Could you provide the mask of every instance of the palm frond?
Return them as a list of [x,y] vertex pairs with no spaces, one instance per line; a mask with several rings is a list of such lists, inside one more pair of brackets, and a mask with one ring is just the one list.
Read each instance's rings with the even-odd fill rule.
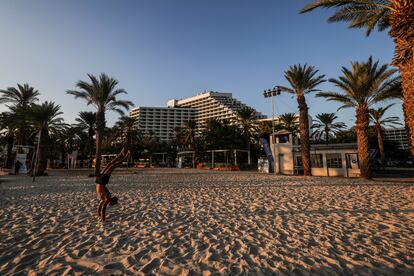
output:
[[394,10],[391,1],[385,0],[315,0],[303,8],[299,13],[306,13],[318,8],[332,8],[335,10],[333,15],[329,17],[328,22],[349,22],[348,28],[367,28],[366,35],[368,36],[376,26],[379,31],[382,31],[389,27],[389,19],[390,13]]

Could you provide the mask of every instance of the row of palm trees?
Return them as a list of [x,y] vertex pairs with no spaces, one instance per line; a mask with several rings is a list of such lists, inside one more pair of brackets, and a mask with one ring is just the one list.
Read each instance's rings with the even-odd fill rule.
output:
[[[369,159],[367,155],[368,144],[364,134],[368,120],[368,110],[370,105],[381,100],[380,94],[390,95],[379,90],[391,90],[392,85],[402,86],[402,93],[394,89],[397,96],[403,100],[403,109],[410,147],[411,155],[414,156],[414,38],[414,1],[408,0],[314,0],[300,11],[306,13],[318,8],[330,8],[335,9],[334,14],[329,18],[329,22],[349,22],[349,28],[365,28],[367,37],[376,28],[380,31],[389,30],[389,35],[393,38],[395,45],[395,53],[392,64],[399,68],[401,79],[401,85],[396,81],[391,83],[388,78],[395,73],[392,69],[380,67],[371,60],[366,63],[352,63],[352,70],[343,69],[344,78],[332,82],[345,93],[344,94],[324,93],[318,95],[342,103],[344,107],[356,107],[357,123],[356,127],[362,167],[361,173],[365,177],[369,177]],[[358,87],[358,79],[351,79],[360,75],[355,73],[360,73],[365,78],[367,87]],[[359,91],[359,89],[370,91],[370,93]],[[367,82],[370,79],[378,83]]]
[[[46,101],[38,104],[40,93],[34,88],[26,84],[8,88],[0,91],[0,103],[8,106],[8,111],[0,114],[1,139],[7,143],[6,166],[11,167],[13,161],[11,153],[14,144],[19,145],[25,145],[34,144],[37,139],[36,160],[33,170],[34,175],[42,175],[46,169],[48,157],[53,153],[53,145],[58,144],[61,150],[62,163],[65,159],[66,145],[71,151],[74,147],[87,148],[90,159],[89,164],[92,164],[93,149],[95,149],[96,160],[95,173],[99,173],[103,137],[105,130],[105,113],[110,110],[123,114],[123,109],[127,109],[132,106],[131,102],[117,99],[117,95],[127,93],[122,89],[117,89],[118,82],[102,73],[99,78],[88,74],[90,82],[80,81],[76,85],[79,90],[71,90],[67,93],[86,100],[88,105],[96,107],[96,112],[80,112],[75,125],[69,125],[63,122],[61,107],[53,102]],[[127,144],[131,141],[132,118],[123,116],[114,128],[122,133]],[[96,147],[92,146],[96,140]]]
[[[370,121],[370,111],[374,105],[390,99],[400,98],[401,92],[400,78],[396,74],[397,70],[391,68],[386,64],[380,65],[378,61],[374,61],[371,56],[366,62],[351,62],[351,68],[342,67],[342,75],[337,78],[332,78],[328,80],[331,83],[338,89],[338,92],[324,91],[317,90],[318,85],[326,81],[325,75],[319,75],[317,70],[312,66],[304,65],[299,65],[291,66],[285,73],[285,77],[291,87],[280,87],[280,91],[295,94],[298,103],[299,113],[299,127],[301,150],[301,156],[303,164],[304,175],[311,175],[310,152],[310,142],[308,112],[305,95],[313,92],[317,92],[316,97],[321,97],[325,98],[329,101],[334,101],[340,104],[339,109],[348,108],[354,108],[356,119],[355,129],[357,138],[358,150],[361,172],[361,176],[365,178],[371,178],[371,169],[370,148],[368,140],[368,129]],[[337,124],[330,127],[333,130],[343,128],[343,124]],[[318,119],[335,119],[328,117],[336,115],[323,115],[321,114]],[[326,139],[329,140],[329,134],[325,130]]]
[[17,87],[10,87],[4,90],[0,90],[0,103],[5,104],[9,110],[0,114],[0,124],[3,133],[3,137],[6,141],[7,149],[6,166],[10,167],[12,164],[11,153],[14,144],[23,145],[28,145],[29,141],[33,140],[37,137],[39,146],[37,152],[37,156],[40,162],[36,162],[36,166],[34,169],[34,174],[41,174],[46,166],[45,159],[45,145],[49,138],[50,133],[59,130],[63,125],[63,119],[59,117],[62,113],[60,111],[60,106],[52,102],[47,102],[37,104],[40,93],[32,87],[27,84],[22,85],[18,84]]
[[[160,142],[151,134],[140,135],[134,127],[134,120],[127,116],[122,116],[112,129],[105,127],[105,113],[109,110],[114,110],[121,114],[131,106],[130,102],[116,99],[117,95],[127,93],[122,89],[116,89],[117,81],[103,74],[99,78],[89,75],[90,83],[80,81],[76,84],[79,89],[66,92],[87,100],[87,104],[94,105],[99,112],[83,111],[78,113],[77,124],[70,126],[64,123],[61,117],[60,106],[52,102],[37,104],[39,92],[26,84],[0,91],[2,103],[8,103],[9,112],[3,112],[0,117],[4,140],[7,141],[8,159],[6,163],[10,165],[10,154],[14,141],[18,144],[27,144],[27,140],[37,134],[39,143],[37,167],[34,172],[39,176],[46,168],[48,156],[52,154],[56,143],[61,149],[62,163],[67,150],[81,149],[81,159],[84,159],[86,148],[90,159],[89,166],[91,166],[93,155],[99,156],[102,151],[102,141],[106,141],[105,146],[107,147],[120,141],[123,146],[131,147],[138,140],[143,149],[151,151],[160,147]],[[343,90],[344,94],[329,92],[320,92],[316,95],[341,102],[344,107],[357,107],[357,137],[363,136],[357,141],[366,141],[366,128],[358,132],[358,117],[365,119],[370,116],[376,127],[381,158],[385,158],[381,127],[385,124],[397,124],[398,117],[384,118],[384,114],[392,106],[376,109],[366,109],[375,103],[394,97],[398,91],[398,78],[392,77],[394,71],[385,65],[380,66],[370,58],[367,63],[353,63],[353,70],[343,68],[344,76],[330,81]],[[237,111],[237,121],[235,125],[228,121],[210,120],[202,134],[197,136],[196,122],[192,121],[186,122],[183,127],[175,130],[174,146],[191,149],[197,152],[203,149],[236,149],[244,148],[250,151],[252,144],[256,147],[259,136],[269,136],[273,130],[270,123],[257,124],[256,114],[253,109],[246,107]],[[302,152],[306,151],[310,144],[307,108],[305,94],[316,91],[316,86],[325,81],[324,76],[318,75],[314,67],[297,65],[290,68],[285,75],[292,87],[282,87],[283,91],[296,94],[300,111],[299,125],[295,113],[287,113],[280,116],[281,125],[275,126],[279,129],[283,128],[293,133],[300,133]],[[327,144],[335,133],[346,128],[343,122],[336,122],[337,116],[333,113],[316,114],[317,121],[311,126],[317,130],[311,135],[317,139],[324,139]],[[369,155],[365,150],[370,148],[364,145],[358,149],[364,154]],[[100,161],[98,156],[95,173],[99,172]],[[363,113],[358,109],[359,105],[367,106],[363,110],[369,113]],[[306,153],[301,158],[306,159]],[[351,82],[358,79],[355,84]],[[366,163],[361,162],[361,167]],[[364,128],[368,125],[364,122]]]

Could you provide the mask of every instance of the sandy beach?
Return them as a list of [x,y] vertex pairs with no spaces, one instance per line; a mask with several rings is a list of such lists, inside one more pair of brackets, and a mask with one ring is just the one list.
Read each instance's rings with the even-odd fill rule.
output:
[[36,182],[21,176],[2,176],[0,185],[0,275],[26,274],[33,275],[95,275],[136,275],[143,274],[178,275],[241,274],[247,272],[257,275],[266,274],[307,275],[311,274],[414,275],[414,184],[335,178],[276,177],[249,172],[241,173],[170,169],[119,171],[113,175],[109,187],[110,191],[119,198],[118,206],[108,208],[108,221],[102,224],[96,216],[97,199],[93,179],[86,176],[87,172],[51,171],[50,176],[38,178]]

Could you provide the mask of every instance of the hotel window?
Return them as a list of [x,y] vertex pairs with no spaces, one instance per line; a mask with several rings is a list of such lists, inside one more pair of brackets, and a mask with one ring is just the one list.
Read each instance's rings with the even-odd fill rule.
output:
[[342,168],[342,163],[341,154],[326,154],[327,162],[327,167],[330,168]]
[[314,168],[323,168],[323,163],[322,154],[311,154],[311,166]]

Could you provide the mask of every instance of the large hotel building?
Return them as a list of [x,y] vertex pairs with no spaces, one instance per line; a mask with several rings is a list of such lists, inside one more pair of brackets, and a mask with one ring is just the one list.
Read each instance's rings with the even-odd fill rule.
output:
[[137,128],[143,133],[153,133],[160,141],[165,142],[170,141],[173,137],[173,132],[174,128],[181,127],[185,121],[195,120],[195,110],[192,108],[178,108],[156,107],[138,107],[133,109],[131,113],[131,117],[135,119]]
[[[237,118],[236,111],[248,106],[233,98],[231,93],[210,92],[202,92],[195,96],[179,100],[173,99],[168,101],[166,108],[158,107],[138,107],[133,109],[130,116],[136,119],[138,129],[144,133],[152,132],[162,141],[167,142],[172,139],[173,131],[174,127],[180,127],[185,121],[194,120],[196,121],[198,131],[200,131],[205,127],[206,123],[209,119],[226,119],[233,123],[237,123]],[[262,119],[266,117],[256,111],[256,115],[257,119]]]

